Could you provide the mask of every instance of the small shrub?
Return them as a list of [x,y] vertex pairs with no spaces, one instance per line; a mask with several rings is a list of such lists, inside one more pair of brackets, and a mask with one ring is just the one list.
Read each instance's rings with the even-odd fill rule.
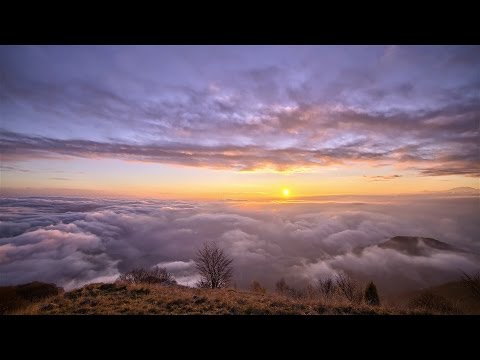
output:
[[429,291],[422,293],[418,295],[409,302],[409,307],[413,308],[417,308],[437,312],[446,313],[450,313],[454,312],[454,307],[452,303],[447,299],[439,295],[433,293]]
[[370,305],[376,306],[380,305],[380,299],[375,284],[371,281],[370,281],[365,290],[364,299],[365,297],[365,302]]
[[257,280],[254,280],[250,286],[251,293],[252,292],[261,294],[265,294],[266,293],[266,289],[263,287],[261,285]]
[[120,275],[117,281],[122,282],[133,284],[155,284],[172,285],[176,284],[176,281],[172,274],[168,272],[165,268],[158,267],[154,267],[150,270],[141,268],[133,270],[124,274]]

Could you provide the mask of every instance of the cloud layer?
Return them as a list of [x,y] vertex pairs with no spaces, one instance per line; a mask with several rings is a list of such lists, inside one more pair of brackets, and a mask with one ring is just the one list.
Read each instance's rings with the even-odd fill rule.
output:
[[[460,270],[471,271],[480,267],[478,235],[480,231],[475,212],[478,207],[478,197],[443,197],[431,195],[422,197],[375,197],[341,198],[299,203],[275,203],[227,202],[202,203],[155,201],[73,199],[69,198],[5,198],[1,200],[0,231],[0,284],[13,284],[36,280],[54,282],[69,289],[89,282],[114,280],[118,274],[139,266],[148,267],[158,265],[167,267],[181,283],[193,286],[197,278],[194,267],[195,252],[204,241],[216,241],[234,258],[235,281],[239,287],[247,287],[255,278],[271,289],[282,275],[292,284],[303,285],[316,279],[342,271],[349,271],[364,279],[375,279],[386,292],[435,284],[457,278]],[[391,249],[383,249],[375,245],[397,235],[432,237],[455,246],[467,252],[432,252],[425,256],[408,256]]]

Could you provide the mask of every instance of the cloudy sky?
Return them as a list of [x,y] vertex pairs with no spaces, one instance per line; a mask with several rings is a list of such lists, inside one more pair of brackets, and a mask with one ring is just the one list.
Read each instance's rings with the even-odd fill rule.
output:
[[[280,276],[299,286],[342,272],[350,272],[366,281],[374,279],[382,291],[419,288],[457,279],[461,271],[476,271],[480,268],[479,215],[480,147],[480,46],[0,46],[0,285],[39,281],[53,282],[68,289],[90,282],[114,280],[119,274],[135,267],[165,266],[180,283],[193,286],[198,279],[194,267],[195,252],[204,241],[217,241],[234,260],[235,284],[246,288],[255,278],[271,290]],[[406,253],[381,244],[397,235],[432,238],[454,246],[449,250],[439,250],[419,240],[417,253]],[[444,190],[462,187],[453,194]]]
[[228,199],[279,197],[283,188],[290,188],[290,197],[332,194],[377,194],[417,192],[465,186],[479,188],[480,46],[0,46],[0,113],[1,188],[5,194],[70,195],[119,195],[131,197]]

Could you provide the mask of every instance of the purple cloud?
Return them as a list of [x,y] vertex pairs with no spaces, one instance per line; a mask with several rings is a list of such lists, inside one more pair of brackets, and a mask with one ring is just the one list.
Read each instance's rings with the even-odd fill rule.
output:
[[14,163],[20,160],[63,156],[100,157],[237,170],[301,171],[332,164],[355,164],[408,166],[423,176],[459,175],[476,177],[480,175],[478,158],[480,85],[477,77],[480,54],[478,46],[317,47],[313,46],[287,47],[68,47],[4,47],[0,48],[0,68],[4,76],[0,85],[0,99],[3,112],[1,150],[4,161]]

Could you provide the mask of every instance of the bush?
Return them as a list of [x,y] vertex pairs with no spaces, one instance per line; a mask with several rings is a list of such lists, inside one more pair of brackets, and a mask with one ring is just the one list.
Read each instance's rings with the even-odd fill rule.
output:
[[370,305],[376,306],[380,305],[380,301],[376,286],[375,285],[372,281],[370,281],[365,290],[364,299],[365,297],[365,302]]
[[413,298],[409,303],[409,307],[414,308],[418,308],[431,311],[443,313],[450,313],[454,312],[454,307],[452,303],[445,298],[439,295],[433,293],[429,291],[420,294]]
[[255,280],[251,283],[250,288],[251,292],[262,294],[264,294],[266,293],[266,289],[263,287],[261,285],[257,280]]
[[124,274],[120,275],[117,281],[132,284],[155,284],[172,285],[176,284],[176,281],[172,274],[168,272],[165,268],[158,267],[154,267],[150,270],[141,268],[132,270]]

